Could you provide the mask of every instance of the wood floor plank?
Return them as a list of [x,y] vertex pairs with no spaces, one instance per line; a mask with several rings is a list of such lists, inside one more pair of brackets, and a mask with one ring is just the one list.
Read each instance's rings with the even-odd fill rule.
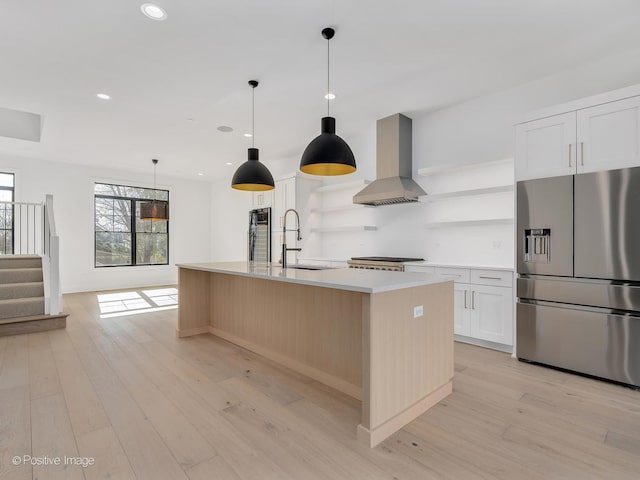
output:
[[66,462],[66,457],[75,458],[79,457],[64,398],[61,393],[36,398],[31,400],[32,446],[32,453],[33,457],[56,459],[60,461],[60,465],[36,465],[33,469],[34,478],[69,480],[84,479],[83,466]]
[[66,330],[55,330],[48,333],[58,374],[67,405],[73,429],[77,437],[92,431],[105,428],[111,425],[85,370],[78,356]]
[[221,456],[217,456],[190,468],[186,472],[190,480],[242,480],[233,470]]
[[109,365],[96,350],[95,345],[87,332],[83,330],[83,323],[91,321],[81,305],[67,304],[74,318],[74,322],[69,322],[67,328],[74,346],[98,396],[128,457],[137,478],[151,479],[170,478],[177,480],[187,478],[180,466],[151,424],[147,420],[145,415]]
[[12,460],[14,456],[22,457],[26,455],[31,455],[31,424],[29,382],[29,369],[28,340],[26,335],[7,337],[4,349],[5,358],[0,369],[0,479],[32,479],[32,465],[21,464],[15,465]]
[[[205,478],[237,480],[337,480],[384,479],[395,480],[490,479],[547,480],[636,479],[640,466],[640,392],[518,361],[506,354],[466,344],[455,343],[456,363],[453,394],[372,450],[357,442],[354,431],[360,420],[360,404],[356,400],[211,335],[175,339],[177,312],[172,310],[101,319],[95,292],[65,296],[66,305],[72,307],[67,329],[47,333],[80,456],[96,455],[96,468],[84,469],[85,478]],[[47,352],[39,337],[0,339],[0,442],[2,448],[1,479],[5,473],[31,478],[30,469],[5,468],[15,448],[30,450],[29,377],[33,373],[32,390],[40,397],[32,401],[59,397],[53,378],[31,352]],[[197,463],[195,457],[180,466],[178,446],[168,447],[170,436],[184,428],[185,421],[194,427],[184,445],[193,444],[195,437],[211,446],[196,457],[216,454]],[[162,413],[182,418],[177,424],[157,420]],[[88,421],[95,411],[96,423]]]
[[[274,479],[290,479],[287,474],[274,464],[270,459],[254,449],[238,430],[229,423],[210,402],[208,388],[199,389],[197,384],[185,382],[171,371],[163,367],[146,349],[142,349],[130,337],[114,334],[113,338],[127,355],[173,404],[180,408],[185,416],[190,419],[199,431],[225,460],[242,480]],[[231,401],[225,406],[231,406]],[[200,467],[199,472],[205,467]]]
[[93,339],[99,351],[108,362],[137,403],[182,467],[186,469],[213,457],[217,453],[199,433],[196,429],[184,416],[140,370],[130,361],[106,334]]
[[131,480],[136,478],[128,459],[112,427],[108,426],[103,428],[91,430],[76,437],[79,454],[83,457],[95,459],[95,463],[85,468],[84,473],[86,480]]
[[30,395],[32,400],[43,396],[61,393],[61,387],[49,340],[48,332],[41,332],[28,335],[29,355],[29,365]]

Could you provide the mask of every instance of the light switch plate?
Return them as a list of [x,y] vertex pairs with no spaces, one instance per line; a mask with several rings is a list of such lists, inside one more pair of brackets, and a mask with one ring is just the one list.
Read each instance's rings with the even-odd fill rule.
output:
[[419,305],[419,306],[414,307],[414,318],[422,317],[424,313],[423,309],[423,305]]

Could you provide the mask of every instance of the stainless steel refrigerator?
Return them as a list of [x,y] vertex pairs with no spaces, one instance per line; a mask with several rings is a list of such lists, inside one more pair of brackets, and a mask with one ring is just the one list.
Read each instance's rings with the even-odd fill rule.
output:
[[519,359],[561,368],[634,386],[640,388],[640,167],[525,181],[517,183],[517,323],[516,353]]

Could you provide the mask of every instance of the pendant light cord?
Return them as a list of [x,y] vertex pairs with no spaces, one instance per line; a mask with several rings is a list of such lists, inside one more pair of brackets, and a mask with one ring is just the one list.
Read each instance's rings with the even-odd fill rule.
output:
[[252,90],[252,148],[254,148],[255,142],[255,87],[253,87]]
[[156,191],[157,193],[156,186],[156,177],[157,167],[157,163],[154,162],[154,198],[153,203],[156,203]]
[[327,39],[327,115],[329,118],[330,114],[330,39]]

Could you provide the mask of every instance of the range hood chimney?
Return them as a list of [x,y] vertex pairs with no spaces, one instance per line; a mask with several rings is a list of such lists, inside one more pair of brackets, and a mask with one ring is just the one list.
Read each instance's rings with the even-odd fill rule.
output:
[[419,197],[427,194],[412,178],[412,120],[401,114],[396,114],[377,121],[377,149],[376,180],[363,189],[353,197],[353,203],[377,206],[404,203],[417,202]]

